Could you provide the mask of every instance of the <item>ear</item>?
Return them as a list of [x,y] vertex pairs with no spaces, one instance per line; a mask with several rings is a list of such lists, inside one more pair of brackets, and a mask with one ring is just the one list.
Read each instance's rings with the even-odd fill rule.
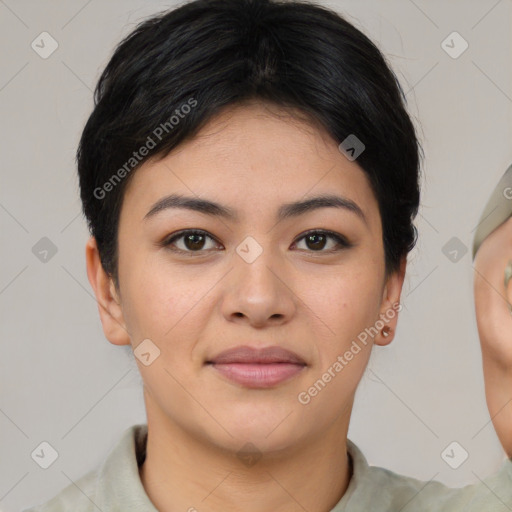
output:
[[94,291],[98,306],[99,313],[105,336],[112,344],[119,345],[130,345],[130,339],[123,316],[120,298],[119,298],[112,278],[105,272],[101,263],[96,241],[94,237],[91,237],[86,244],[86,262],[88,279]]
[[395,336],[398,319],[398,314],[401,309],[400,298],[406,270],[407,257],[405,254],[400,261],[399,269],[389,275],[384,287],[379,319],[390,328],[389,334],[385,337],[380,330],[374,339],[374,344],[382,346],[389,345]]

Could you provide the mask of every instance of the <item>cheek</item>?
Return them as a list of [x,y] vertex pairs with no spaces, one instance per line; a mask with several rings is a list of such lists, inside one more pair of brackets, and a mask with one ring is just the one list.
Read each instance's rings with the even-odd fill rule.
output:
[[334,274],[324,281],[322,285],[309,293],[309,299],[304,300],[311,308],[331,329],[331,335],[340,340],[356,335],[369,324],[373,324],[378,317],[381,300],[381,284],[379,274],[371,271],[371,266],[366,267],[362,266],[355,269],[345,269]]
[[120,278],[124,318],[132,336],[132,343],[137,344],[142,339],[147,338],[154,339],[160,345],[164,334],[171,329],[179,317],[183,315],[181,310],[187,307],[186,290],[182,281],[176,275],[171,276],[165,266],[155,258],[151,258],[144,252],[128,245],[119,251],[125,258],[119,258],[119,280]]
[[208,316],[204,311],[211,306],[209,292],[219,277],[213,276],[193,277],[191,273],[172,266],[162,257],[142,257],[138,260],[135,254],[133,259],[124,268],[123,275],[119,277],[124,286],[123,313],[133,338],[132,342],[136,344],[141,340],[147,338],[154,340],[156,344],[164,350],[171,346],[174,354],[187,350],[188,340],[197,339]]
[[327,281],[321,293],[313,293],[304,301],[320,320],[317,325],[329,326],[321,331],[328,333],[323,337],[317,337],[316,343],[317,357],[316,367],[298,397],[299,403],[305,406],[303,412],[319,421],[329,423],[342,410],[349,411],[351,400],[364,373],[371,353],[372,345],[371,331],[366,329],[373,326],[378,317],[380,302],[380,284],[377,272],[373,273],[363,268],[340,272]]

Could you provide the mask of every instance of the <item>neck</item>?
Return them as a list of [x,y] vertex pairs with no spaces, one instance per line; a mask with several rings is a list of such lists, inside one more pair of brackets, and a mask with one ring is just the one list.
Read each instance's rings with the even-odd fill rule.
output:
[[237,511],[256,512],[267,510],[278,512],[303,512],[307,510],[319,512],[329,512],[343,496],[349,484],[351,476],[351,466],[346,447],[346,441],[350,411],[342,421],[336,423],[318,439],[310,439],[298,445],[270,453],[259,454],[259,458],[250,459],[238,457],[236,452],[228,450],[191,433],[170,420],[148,412],[148,436],[145,461],[139,469],[141,480],[147,494],[159,512],[187,511],[192,512],[233,512]]

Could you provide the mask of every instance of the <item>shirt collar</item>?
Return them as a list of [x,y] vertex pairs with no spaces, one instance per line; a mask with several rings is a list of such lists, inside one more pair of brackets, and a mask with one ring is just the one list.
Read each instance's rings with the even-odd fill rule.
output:
[[363,483],[367,477],[369,468],[367,460],[362,452],[356,444],[347,438],[347,451],[349,455],[352,467],[352,475],[348,486],[343,496],[331,511],[332,512],[349,512],[348,504],[353,500],[357,490],[361,490]]
[[141,481],[139,473],[139,466],[143,461],[145,457],[147,434],[147,424],[137,424],[126,429],[118,443],[109,454],[100,469],[98,477],[96,504],[101,511],[143,512],[158,512],[146,493]]
[[[146,453],[147,431],[147,424],[138,424],[130,427],[124,431],[118,443],[109,454],[99,470],[97,484],[97,492],[95,502],[99,509],[106,511],[122,510],[124,512],[158,512],[146,493],[140,479],[139,466],[143,463]],[[344,495],[330,512],[344,512],[356,488],[363,480],[368,468],[368,463],[362,452],[351,440],[347,438],[347,449],[352,465],[352,476],[347,489]]]

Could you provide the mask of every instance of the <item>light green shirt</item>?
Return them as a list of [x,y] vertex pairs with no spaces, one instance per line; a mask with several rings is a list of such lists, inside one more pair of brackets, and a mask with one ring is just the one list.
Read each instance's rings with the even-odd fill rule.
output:
[[[437,481],[422,481],[378,467],[370,466],[359,448],[347,438],[347,449],[352,462],[353,472],[347,491],[331,512],[508,512],[512,512],[512,459],[505,460],[498,472],[477,483],[458,489],[448,487]],[[147,425],[141,424],[129,427],[100,467],[88,473],[64,489],[47,503],[28,509],[22,512],[121,512],[158,512],[147,495],[141,482],[138,469],[145,457]]]

